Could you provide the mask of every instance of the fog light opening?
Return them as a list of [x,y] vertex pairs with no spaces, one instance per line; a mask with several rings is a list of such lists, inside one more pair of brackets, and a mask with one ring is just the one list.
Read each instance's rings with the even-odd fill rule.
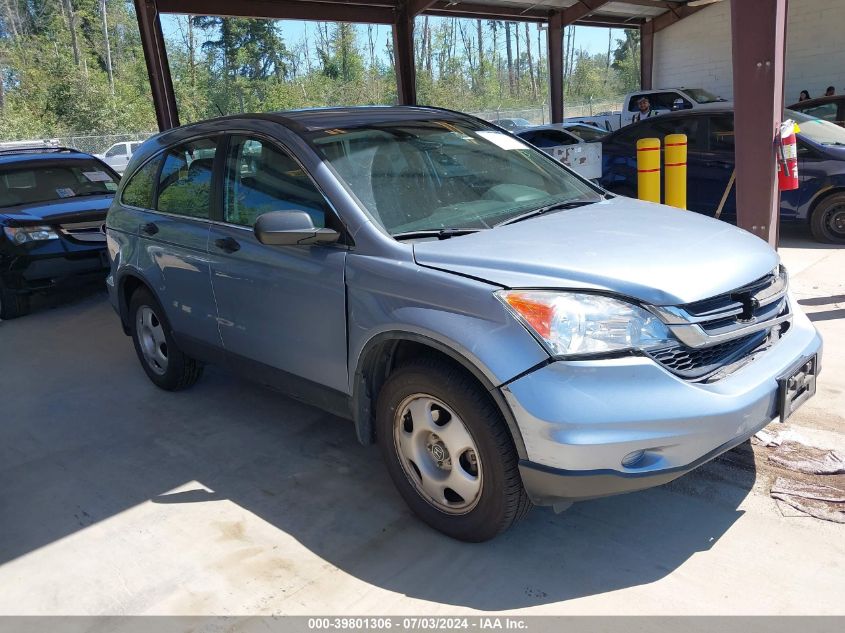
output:
[[621,465],[626,468],[631,468],[635,467],[638,463],[642,461],[645,456],[645,450],[638,450],[629,453],[622,458]]

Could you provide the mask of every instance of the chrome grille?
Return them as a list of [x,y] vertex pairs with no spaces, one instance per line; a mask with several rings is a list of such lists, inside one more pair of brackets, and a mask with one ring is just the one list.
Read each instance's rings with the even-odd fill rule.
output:
[[717,374],[716,379],[727,372],[732,371],[748,357],[774,343],[789,327],[792,315],[787,296],[788,282],[786,270],[781,265],[771,273],[735,290],[703,300],[679,306],[650,308],[668,327],[677,340],[678,344],[649,352],[649,356],[669,370],[685,379],[702,380]]
[[775,271],[733,291],[681,306],[651,307],[680,342],[691,348],[707,347],[766,330],[791,319],[791,313],[787,298],[788,280],[786,270],[780,266]]
[[103,243],[107,240],[102,229],[103,225],[103,221],[86,222],[71,223],[59,225],[59,231],[63,237],[80,242],[93,243]]

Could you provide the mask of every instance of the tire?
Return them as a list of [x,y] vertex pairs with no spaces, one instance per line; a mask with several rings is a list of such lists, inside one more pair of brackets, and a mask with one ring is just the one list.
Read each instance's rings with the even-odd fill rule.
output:
[[390,375],[379,393],[376,411],[376,430],[381,451],[391,478],[411,510],[428,525],[449,536],[464,541],[479,542],[491,539],[525,516],[531,505],[519,475],[517,454],[507,426],[498,408],[482,387],[460,367],[436,358],[422,358],[400,367]]
[[171,329],[163,309],[147,289],[140,288],[131,295],[129,312],[131,333],[136,353],[147,375],[155,385],[165,390],[174,391],[185,389],[195,384],[202,374],[204,365],[183,353],[174,340]]
[[810,220],[810,227],[813,238],[820,242],[840,244],[845,244],[845,192],[830,194],[821,200],[813,210]]
[[0,320],[8,320],[23,316],[29,312],[30,308],[29,296],[24,294],[17,293],[7,288],[0,281]]

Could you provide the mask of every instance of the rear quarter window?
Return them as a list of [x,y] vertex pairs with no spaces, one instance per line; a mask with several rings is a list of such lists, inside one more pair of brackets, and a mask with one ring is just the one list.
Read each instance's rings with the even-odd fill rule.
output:
[[127,182],[123,189],[121,197],[121,203],[127,206],[149,209],[153,209],[153,198],[160,164],[162,157],[158,156],[146,164],[134,173]]

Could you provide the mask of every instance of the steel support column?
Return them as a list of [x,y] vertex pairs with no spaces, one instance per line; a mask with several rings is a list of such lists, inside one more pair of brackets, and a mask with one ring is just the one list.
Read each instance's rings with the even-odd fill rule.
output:
[[643,91],[652,89],[653,71],[654,23],[650,21],[643,24],[640,30],[641,37],[640,48],[640,75],[641,73],[640,87]]
[[414,52],[414,16],[407,2],[400,2],[396,11],[396,20],[393,26],[394,63],[397,83],[398,100],[401,105],[416,105],[416,90]]
[[146,63],[159,130],[163,131],[179,125],[178,110],[158,11],[155,0],[134,0],[142,47]]
[[777,189],[776,158],[776,137],[783,111],[784,69],[788,0],[731,0],[735,129],[736,195],[738,225],[776,246],[779,220],[779,193]]
[[550,96],[550,115],[552,123],[561,123],[563,119],[564,94],[563,89],[563,39],[562,16],[561,12],[553,12],[549,19],[547,33],[547,50]]

